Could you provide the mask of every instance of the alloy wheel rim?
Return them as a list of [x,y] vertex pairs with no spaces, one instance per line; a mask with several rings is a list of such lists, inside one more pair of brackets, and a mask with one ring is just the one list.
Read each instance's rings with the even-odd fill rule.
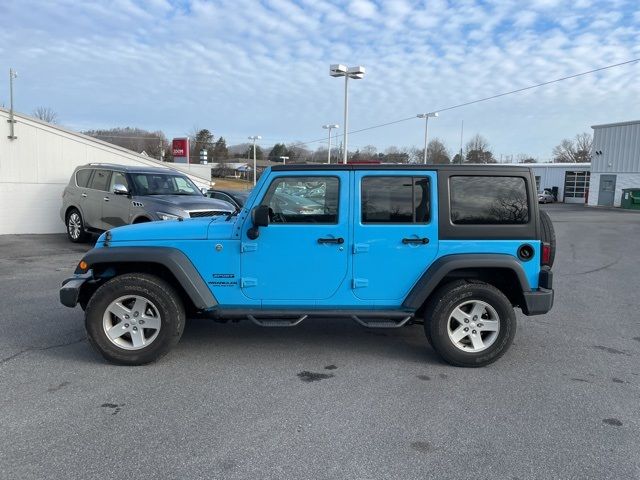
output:
[[79,237],[81,228],[81,221],[79,215],[76,213],[72,213],[69,217],[68,226],[68,230],[70,235],[73,239],[77,239]]
[[459,304],[452,311],[447,322],[447,330],[449,338],[455,347],[465,352],[472,353],[476,353],[485,350],[493,345],[497,339],[500,328],[500,319],[496,311],[491,305],[486,302],[478,300],[470,300]]
[[161,328],[161,317],[158,309],[151,301],[141,295],[124,295],[111,302],[103,314],[103,330],[108,340],[116,346],[125,350],[137,350],[147,347],[156,340]]

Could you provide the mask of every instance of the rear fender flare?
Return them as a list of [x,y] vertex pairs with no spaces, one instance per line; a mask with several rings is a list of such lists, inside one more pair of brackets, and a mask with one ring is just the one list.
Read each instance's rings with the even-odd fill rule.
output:
[[419,279],[404,300],[403,307],[414,310],[419,309],[447,275],[454,270],[480,268],[502,268],[510,270],[516,274],[522,292],[530,292],[531,289],[524,270],[520,264],[513,256],[504,254],[457,254],[444,256],[435,261]]

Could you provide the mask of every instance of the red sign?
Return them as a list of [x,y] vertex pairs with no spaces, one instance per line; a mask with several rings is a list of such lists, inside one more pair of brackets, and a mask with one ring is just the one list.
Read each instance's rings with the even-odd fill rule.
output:
[[189,138],[174,138],[172,142],[172,151],[174,157],[188,157],[189,149]]

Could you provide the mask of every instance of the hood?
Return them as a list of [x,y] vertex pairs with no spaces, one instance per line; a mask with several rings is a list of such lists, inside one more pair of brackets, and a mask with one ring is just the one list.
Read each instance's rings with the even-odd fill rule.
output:
[[[208,217],[180,220],[159,221],[129,225],[116,228],[110,230],[111,242],[115,244],[121,242],[134,243],[147,243],[156,241],[177,240],[202,240],[211,239],[218,240],[231,239],[235,220],[226,221],[226,215],[217,217]],[[106,235],[102,234],[98,240],[96,247],[103,245]]]
[[230,212],[235,208],[228,203],[223,201],[202,196],[194,195],[151,195],[144,197],[143,201],[155,203],[157,205],[162,205],[171,206],[185,210],[220,210]]
[[[205,240],[207,237],[208,227],[211,222],[211,218],[196,218],[194,219],[159,221],[129,225],[116,228],[109,230],[111,238],[111,243],[126,242],[147,242],[161,240]],[[102,234],[97,242],[100,244],[104,242],[106,234]]]

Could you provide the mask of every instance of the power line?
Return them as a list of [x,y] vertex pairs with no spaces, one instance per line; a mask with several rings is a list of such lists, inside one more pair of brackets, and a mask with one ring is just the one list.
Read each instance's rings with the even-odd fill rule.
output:
[[[474,100],[442,108],[431,110],[434,112],[440,112],[447,111],[483,102],[513,94],[545,86],[567,80],[609,69],[638,62],[640,58],[636,58],[628,61],[613,64],[587,71],[528,86],[521,88]],[[415,115],[412,116],[359,129],[346,132],[349,134],[362,132],[416,119]],[[319,139],[313,140],[306,142],[301,142],[297,145],[305,145],[322,141],[326,141],[326,137]],[[343,137],[344,133],[336,134],[334,138]]]

